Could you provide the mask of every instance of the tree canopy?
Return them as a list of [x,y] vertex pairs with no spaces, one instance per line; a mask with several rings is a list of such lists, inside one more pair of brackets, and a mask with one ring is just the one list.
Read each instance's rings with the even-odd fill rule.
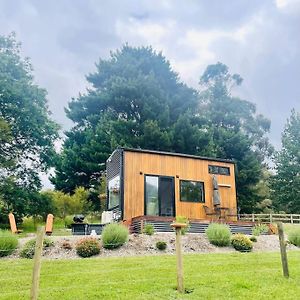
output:
[[96,64],[96,72],[88,75],[87,80],[91,86],[86,92],[70,102],[66,111],[67,115],[74,123],[74,127],[67,132],[61,155],[56,167],[56,173],[52,180],[58,190],[72,193],[78,185],[91,189],[97,188],[101,173],[105,168],[105,161],[113,150],[118,146],[151,149],[233,159],[237,162],[238,175],[237,180],[239,204],[245,213],[253,210],[257,203],[255,186],[258,182],[265,158],[273,152],[266,135],[270,127],[270,121],[256,113],[255,104],[232,95],[232,89],[242,83],[242,78],[237,74],[230,74],[227,66],[221,63],[208,66],[200,80],[199,90],[192,89],[183,83],[162,54],[155,51],[150,47],[132,47],[125,45],[120,50],[111,53],[111,57]]
[[[39,176],[39,171],[45,171],[53,162],[55,152],[54,147],[54,142],[58,137],[58,125],[50,119],[50,113],[47,106],[46,91],[35,84],[32,72],[32,67],[28,59],[23,59],[20,54],[20,44],[16,41],[14,33],[8,36],[0,36],[0,141],[0,204],[6,212],[12,210],[17,213],[24,214],[28,211],[28,198],[27,194],[31,192],[37,192],[41,186]],[[12,191],[13,195],[7,191]],[[19,205],[23,208],[18,209]]]
[[288,213],[299,213],[300,209],[300,201],[299,197],[300,193],[300,113],[292,110],[290,118],[287,121],[282,137],[282,149],[275,154],[275,169],[276,173],[273,179],[272,184],[274,203],[278,210],[282,210]]

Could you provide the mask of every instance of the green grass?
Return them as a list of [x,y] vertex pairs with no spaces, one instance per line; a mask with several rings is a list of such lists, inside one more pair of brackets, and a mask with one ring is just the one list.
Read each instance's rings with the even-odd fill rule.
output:
[[[42,260],[40,294],[40,299],[172,299],[300,299],[300,251],[288,252],[291,278],[287,279],[283,278],[282,273],[279,253],[241,253],[219,254],[197,254],[184,256],[184,270],[185,286],[192,293],[183,295],[178,294],[175,289],[176,281],[176,265],[175,256],[168,255],[141,257],[87,259],[73,260]],[[26,299],[30,292],[32,261],[24,260],[16,260],[0,259],[0,299]]]

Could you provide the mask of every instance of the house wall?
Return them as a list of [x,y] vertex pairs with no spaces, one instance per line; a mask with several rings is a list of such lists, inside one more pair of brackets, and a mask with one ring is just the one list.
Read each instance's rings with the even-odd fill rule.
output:
[[[206,205],[213,208],[212,197],[213,193],[212,178],[212,174],[208,174],[208,165],[214,165],[228,167],[230,168],[230,176],[222,175],[216,175],[219,184],[223,184],[230,185],[230,188],[224,187],[219,188],[221,199],[221,206],[228,207],[232,209],[236,209],[236,193],[234,163],[229,163],[203,160],[191,158],[137,152],[125,151],[124,156],[124,220],[130,220],[131,218],[144,215],[144,178],[145,174],[168,176],[173,176],[175,181],[175,193],[176,215],[186,216],[191,219],[207,219],[203,206]],[[204,181],[205,203],[180,202],[179,180],[185,180]]]

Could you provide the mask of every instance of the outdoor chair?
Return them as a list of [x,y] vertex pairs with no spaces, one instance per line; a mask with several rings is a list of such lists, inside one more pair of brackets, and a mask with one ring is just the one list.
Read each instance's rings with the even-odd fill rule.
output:
[[22,230],[18,230],[17,227],[13,213],[9,213],[9,216],[8,214],[10,225],[11,231],[13,234],[17,234],[22,232]]
[[211,216],[214,220],[214,217],[217,221],[219,219],[220,215],[221,214],[217,211],[213,210],[207,206],[205,205],[203,205],[205,212],[205,213],[207,216]]
[[45,229],[46,235],[51,235],[53,230],[53,218],[54,218],[52,214],[48,214],[47,217]]

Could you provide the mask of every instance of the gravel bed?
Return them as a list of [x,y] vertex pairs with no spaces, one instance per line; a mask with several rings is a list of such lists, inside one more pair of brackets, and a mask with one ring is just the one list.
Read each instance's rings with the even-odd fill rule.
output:
[[[135,256],[170,254],[175,254],[175,233],[156,233],[151,236],[139,234],[131,234],[127,243],[118,249],[108,250],[101,247],[101,251],[98,257],[112,257]],[[80,258],[76,253],[75,246],[78,241],[85,237],[81,236],[54,236],[49,238],[54,241],[55,245],[43,251],[43,257],[49,259],[76,259]],[[221,253],[236,252],[232,247],[217,247],[210,244],[205,234],[194,234],[190,233],[182,237],[183,253]],[[265,235],[257,237],[257,242],[253,244],[253,252],[279,251],[280,249],[277,235]],[[167,244],[167,249],[163,251],[160,251],[156,249],[155,245],[157,241],[165,241]],[[27,241],[33,238],[34,236],[19,239],[19,249]],[[19,258],[19,250],[6,258]],[[296,247],[293,245],[288,245],[287,250],[300,250],[300,248]],[[64,249],[63,244],[66,243],[70,245],[71,249]],[[101,238],[97,237],[100,241],[101,244]]]

